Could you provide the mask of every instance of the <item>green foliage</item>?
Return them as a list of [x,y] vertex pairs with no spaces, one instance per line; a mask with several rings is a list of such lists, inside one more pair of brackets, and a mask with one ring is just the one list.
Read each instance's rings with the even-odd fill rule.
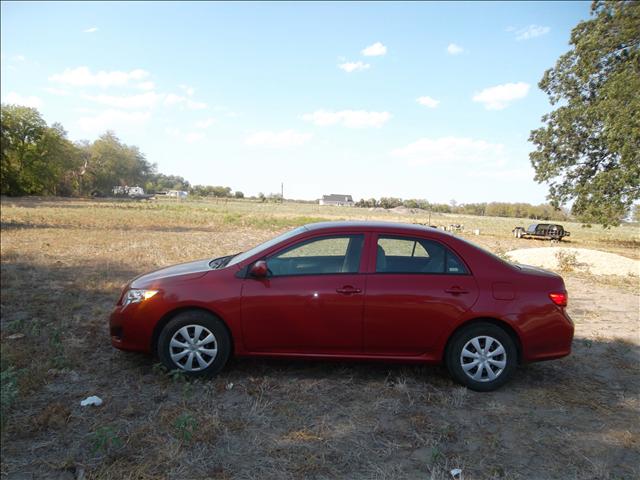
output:
[[123,444],[122,440],[113,427],[107,426],[102,426],[92,433],[91,438],[92,449],[93,453],[106,453],[110,451],[121,447]]
[[6,416],[10,408],[18,397],[17,373],[14,367],[11,366],[1,371],[0,376],[0,423],[3,427],[6,420]]
[[88,158],[86,170],[83,174],[87,185],[103,194],[109,194],[115,185],[144,185],[145,181],[155,174],[155,166],[147,162],[143,154],[139,151],[138,147],[125,145],[118,139],[114,133],[109,131],[101,136],[92,144],[85,147],[85,153]]
[[402,200],[394,197],[389,198],[383,197],[379,201],[373,198],[367,200],[363,199],[356,202],[355,206],[365,208],[379,207],[384,208],[393,208],[401,205],[407,208],[429,211],[435,213],[445,213],[462,214],[482,216],[528,218],[539,220],[569,220],[568,214],[548,204],[534,205],[526,203],[510,203],[502,202],[458,204],[433,204],[423,199],[416,199]]
[[573,201],[572,212],[583,222],[601,223],[605,227],[618,224],[625,217],[634,201],[640,200],[640,93],[640,1],[594,1],[592,8],[592,19],[581,22],[573,29],[570,41],[572,49],[560,57],[554,67],[546,71],[539,85],[557,108],[541,118],[545,126],[531,132],[530,140],[537,148],[529,156],[536,173],[536,181],[549,183],[549,198],[554,207]]
[[390,208],[394,208],[402,205],[402,200],[398,198],[392,197],[382,197],[379,202],[379,206],[383,208],[389,209]]
[[561,272],[566,273],[573,272],[579,265],[576,254],[570,251],[562,249],[564,250],[558,250],[555,255],[557,262],[558,268]]
[[190,414],[185,412],[176,418],[174,423],[174,427],[178,435],[181,440],[187,442],[191,441],[196,430],[198,425],[197,419]]
[[191,188],[191,194],[197,196],[206,197],[210,196],[217,197],[223,197],[225,198],[232,197],[232,190],[230,187],[218,186],[214,186],[196,185]]
[[44,194],[56,195],[66,193],[77,182],[73,177],[65,174],[78,166],[81,160],[79,152],[67,138],[66,133],[60,124],[54,124],[49,128],[36,109],[12,105],[1,105],[1,141],[0,176],[0,192],[7,195]]
[[180,176],[174,175],[166,175],[159,173],[151,175],[144,185],[145,192],[149,193],[153,193],[170,190],[188,191],[191,189],[189,182]]
[[[1,137],[0,190],[2,194],[11,196],[32,195],[50,195],[75,196],[96,194],[110,197],[114,186],[141,186],[148,194],[169,190],[189,191],[197,196],[233,197],[231,187],[197,185],[193,187],[182,176],[157,173],[155,164],[151,164],[137,147],[124,144],[113,132],[108,131],[92,143],[84,142],[73,143],[68,140],[66,132],[59,123],[49,127],[36,109],[20,106],[3,104],[1,108]],[[234,198],[244,198],[244,193],[237,191]]]

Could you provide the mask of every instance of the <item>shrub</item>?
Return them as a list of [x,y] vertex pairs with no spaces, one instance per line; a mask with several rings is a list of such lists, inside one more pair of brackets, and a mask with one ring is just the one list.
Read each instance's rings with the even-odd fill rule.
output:
[[560,250],[555,253],[559,270],[566,273],[574,271],[579,264],[577,260],[576,254],[570,251],[566,250]]

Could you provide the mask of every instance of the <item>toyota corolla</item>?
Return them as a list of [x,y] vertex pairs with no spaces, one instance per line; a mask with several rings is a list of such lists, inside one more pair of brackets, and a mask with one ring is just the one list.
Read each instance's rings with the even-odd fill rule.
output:
[[567,291],[560,275],[532,267],[511,264],[459,237],[419,225],[376,222],[326,222],[299,227],[243,253],[168,267],[133,279],[125,287],[110,318],[111,342],[117,349],[155,353],[168,369],[178,369],[192,376],[213,376],[223,368],[231,355],[327,359],[352,359],[444,363],[456,381],[480,392],[499,388],[511,377],[520,363],[560,358],[570,354],[574,327],[567,313]]

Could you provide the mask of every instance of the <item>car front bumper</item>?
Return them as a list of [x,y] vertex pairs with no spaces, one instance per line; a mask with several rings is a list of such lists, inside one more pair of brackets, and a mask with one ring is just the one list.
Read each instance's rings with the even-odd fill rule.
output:
[[148,305],[140,304],[130,304],[125,307],[118,305],[115,307],[110,316],[109,327],[112,346],[121,350],[145,352],[150,354],[154,327],[156,323],[153,309],[148,308]]

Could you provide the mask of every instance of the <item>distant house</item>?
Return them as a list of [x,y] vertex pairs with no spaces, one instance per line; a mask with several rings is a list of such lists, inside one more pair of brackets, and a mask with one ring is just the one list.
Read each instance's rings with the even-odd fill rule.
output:
[[354,204],[353,200],[351,195],[335,194],[331,194],[327,195],[323,195],[322,199],[319,200],[319,204],[322,205],[345,206],[353,206]]
[[185,198],[188,196],[188,192],[186,191],[174,190],[170,190],[166,192],[166,196],[169,197]]
[[114,196],[122,196],[137,197],[144,196],[145,193],[142,187],[136,186],[131,187],[127,186],[115,186],[111,189]]

